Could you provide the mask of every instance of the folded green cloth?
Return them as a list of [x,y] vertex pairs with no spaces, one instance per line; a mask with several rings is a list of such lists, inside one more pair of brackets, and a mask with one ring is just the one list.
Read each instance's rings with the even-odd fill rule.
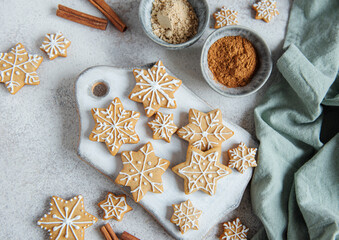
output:
[[[262,221],[264,228],[255,235],[254,239],[339,239],[339,134],[335,135],[337,130],[332,128],[332,140],[324,145],[320,139],[320,133],[328,126],[338,125],[339,123],[322,125],[324,120],[323,113],[323,105],[334,106],[339,106],[339,80],[338,76],[339,62],[339,0],[295,0],[292,7],[284,47],[286,51],[277,62],[278,72],[275,82],[267,92],[262,102],[255,110],[256,133],[260,143],[258,158],[258,166],[255,170],[251,185],[251,194],[253,209],[255,213]],[[327,119],[327,122],[336,119]]]

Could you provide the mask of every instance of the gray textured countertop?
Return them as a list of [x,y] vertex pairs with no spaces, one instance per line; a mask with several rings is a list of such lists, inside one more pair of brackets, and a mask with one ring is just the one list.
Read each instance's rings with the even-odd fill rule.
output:
[[[37,226],[36,222],[48,209],[51,195],[57,195],[63,198],[70,198],[78,194],[84,195],[86,211],[101,218],[102,213],[96,204],[104,198],[107,191],[120,192],[118,187],[94,169],[82,162],[76,155],[79,125],[74,96],[74,83],[79,73],[90,66],[97,65],[132,66],[140,65],[162,59],[167,67],[183,81],[187,86],[210,104],[221,109],[225,117],[254,134],[253,110],[267,88],[274,80],[274,75],[260,91],[248,97],[237,99],[222,97],[209,88],[203,79],[200,70],[200,53],[205,38],[214,30],[209,28],[198,43],[189,48],[178,52],[165,50],[148,39],[142,31],[137,16],[138,0],[107,0],[130,28],[124,33],[120,33],[110,23],[106,31],[95,30],[54,16],[58,3],[101,17],[101,13],[87,1],[76,0],[70,1],[17,0],[15,1],[0,1],[0,52],[6,52],[18,42],[23,43],[29,53],[43,56],[44,60],[37,72],[41,81],[40,86],[24,86],[14,97],[0,84],[0,207],[0,239],[47,239],[46,233]],[[211,13],[219,6],[225,5],[238,11],[239,24],[252,28],[264,37],[271,49],[274,61],[280,55],[290,6],[290,0],[282,0],[278,2],[279,15],[270,24],[254,19],[255,12],[250,8],[253,1],[209,0]],[[109,221],[118,234],[127,231],[142,239],[166,239],[171,238],[154,219],[138,205],[129,199],[134,211],[125,215],[123,222]],[[51,33],[61,31],[72,43],[68,51],[68,57],[49,61],[46,56],[39,48],[46,33]],[[249,191],[247,188],[240,207],[224,218],[225,222],[238,215],[250,229],[249,237],[253,235],[261,224],[251,211]],[[86,239],[103,239],[98,228],[105,222],[101,221],[86,231]],[[222,229],[220,225],[213,228],[208,239],[217,239]],[[195,77],[195,81],[184,81],[188,74]]]

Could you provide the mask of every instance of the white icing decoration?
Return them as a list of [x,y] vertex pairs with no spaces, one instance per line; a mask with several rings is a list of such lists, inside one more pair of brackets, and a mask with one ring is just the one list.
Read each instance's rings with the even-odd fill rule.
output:
[[[184,136],[181,137],[189,141],[193,139],[193,138],[198,136],[198,139],[191,144],[195,147],[199,149],[210,149],[216,146],[219,146],[220,142],[226,141],[229,137],[233,135],[233,132],[224,126],[218,118],[220,114],[221,116],[220,110],[216,111],[214,115],[212,112],[206,114],[206,115],[196,110],[192,110],[193,114],[188,125],[178,130],[178,132]],[[197,126],[199,131],[196,131],[190,126]],[[215,137],[219,141],[217,142],[210,139]],[[202,123],[203,119],[207,123],[205,127]],[[231,135],[228,137],[226,136]]]
[[[94,221],[81,221],[81,216],[79,215],[73,216],[74,212],[78,211],[79,204],[83,197],[79,196],[78,200],[71,210],[67,208],[69,207],[64,207],[64,211],[60,208],[58,202],[56,202],[61,200],[59,198],[55,199],[53,196],[52,200],[54,201],[58,214],[53,214],[52,218],[57,219],[54,221],[48,222],[38,221],[38,225],[57,225],[52,228],[52,232],[57,231],[58,231],[58,235],[54,238],[56,239],[54,240],[63,239],[63,236],[61,236],[64,232],[64,238],[68,238],[72,236],[69,235],[70,231],[73,235],[74,239],[78,240],[78,236],[76,235],[75,230],[77,230],[81,228],[82,227],[78,225],[85,224],[90,224],[90,225],[96,222],[94,217]],[[47,218],[46,214],[44,217]],[[45,229],[47,229],[46,226]]]
[[[113,152],[120,148],[121,145],[125,143],[136,143],[138,140],[138,136],[135,131],[135,123],[132,121],[137,121],[141,115],[138,112],[125,110],[123,109],[122,104],[118,98],[115,98],[107,109],[103,110],[96,108],[93,109],[94,113],[93,117],[95,117],[96,124],[96,128],[92,131],[93,137],[96,141],[104,141],[110,149]],[[101,132],[95,132],[97,131],[103,131]]]
[[170,141],[171,136],[174,134],[177,129],[177,128],[172,119],[173,118],[173,114],[163,114],[158,112],[154,120],[149,122],[148,124],[151,128],[153,131],[153,135],[158,134],[161,138],[167,140],[165,141]]
[[179,226],[182,233],[185,233],[189,228],[197,230],[198,228],[198,219],[202,213],[203,212],[199,210],[194,207],[190,200],[186,200],[188,201],[182,202],[183,203],[177,205],[175,204],[173,205],[174,211],[174,213],[171,219],[172,222]]
[[128,206],[126,200],[126,199],[124,196],[118,197],[110,193],[109,193],[107,197],[107,201],[99,205],[104,211],[104,219],[106,219],[106,220],[112,217],[112,216],[120,220],[123,214],[128,210]]
[[231,240],[235,239],[244,240],[248,239],[246,233],[250,230],[246,226],[241,223],[239,218],[236,218],[234,221],[225,223],[223,224],[224,230],[224,232],[221,238],[223,240]]
[[59,54],[64,55],[66,54],[66,49],[64,48],[67,48],[70,41],[65,38],[62,33],[59,32],[55,34],[46,34],[45,37],[46,38],[43,42],[40,48],[44,51],[46,52],[49,57],[49,58],[53,58]]
[[[172,108],[176,106],[176,101],[166,92],[175,92],[181,84],[181,80],[174,78],[171,80],[165,77],[170,76],[166,73],[160,76],[160,71],[166,69],[159,60],[152,68],[156,68],[156,71],[149,69],[147,71],[142,69],[138,70],[138,69],[133,70],[136,74],[135,78],[136,80],[136,87],[140,87],[140,90],[131,94],[131,98],[133,101],[135,97],[144,102],[145,110],[147,116],[151,116],[161,107]],[[146,101],[149,101],[149,103],[145,104]],[[138,80],[141,78],[143,80]]]
[[[1,78],[0,82],[4,82],[6,87],[11,93],[15,93],[16,88],[21,88],[25,84],[31,85],[32,84],[39,84],[39,79],[35,70],[39,67],[39,63],[42,59],[42,57],[35,55],[31,55],[27,53],[22,44],[18,44],[13,48],[11,49],[10,53],[0,53],[0,63],[6,64],[7,68],[0,71]],[[24,79],[24,83],[19,82],[14,79],[14,75],[19,69],[24,73],[25,77]],[[28,68],[23,67],[27,64],[34,68],[29,71],[25,70]],[[28,59],[18,64],[18,58]],[[9,79],[5,79],[5,75],[10,77]],[[14,58],[11,56],[8,54],[14,54]],[[8,60],[13,60],[13,61],[6,60],[6,56]]]
[[235,25],[238,23],[237,18],[237,11],[231,10],[229,8],[225,8],[224,5],[219,12],[215,13],[216,24],[218,27],[222,27],[228,25]]
[[254,4],[253,6],[256,10],[257,12],[257,16],[258,16],[264,19],[269,22],[270,20],[271,22],[272,17],[277,16],[279,13],[277,9],[276,8],[276,3],[278,3],[274,0],[262,0],[259,2]]
[[[204,157],[197,152],[192,151],[189,161],[189,165],[178,169],[178,172],[186,178],[188,182],[188,186],[189,194],[200,189],[204,190],[211,195],[213,195],[216,188],[217,180],[228,175],[229,173],[228,171],[220,167],[219,160],[220,156],[218,151],[210,153]],[[203,185],[199,184],[198,181],[201,183],[206,183]],[[210,169],[211,165],[213,168],[213,170]],[[215,176],[212,178],[213,174]]]
[[138,178],[139,183],[136,188],[131,190],[132,194],[136,192],[136,202],[140,201],[146,193],[142,189],[142,182],[147,182],[150,184],[152,192],[162,193],[162,182],[153,182],[149,177],[153,177],[153,171],[160,171],[165,172],[169,164],[169,161],[159,158],[156,163],[152,163],[153,166],[146,167],[146,163],[148,160],[148,158],[151,154],[154,155],[154,151],[151,144],[147,143],[146,145],[142,147],[139,151],[143,154],[143,160],[142,166],[137,166],[133,163],[137,161],[133,157],[133,152],[129,151],[127,155],[124,151],[122,154],[123,158],[123,164],[131,166],[135,169],[136,173],[132,174],[125,172],[120,172],[118,178],[121,174],[120,183],[125,181],[124,185],[127,186],[132,178]]
[[238,147],[233,149],[229,150],[229,152],[231,156],[229,160],[228,166],[232,168],[236,168],[239,172],[243,173],[248,167],[253,167],[257,166],[255,159],[255,157],[257,149],[255,148],[247,148],[243,142],[241,142]]

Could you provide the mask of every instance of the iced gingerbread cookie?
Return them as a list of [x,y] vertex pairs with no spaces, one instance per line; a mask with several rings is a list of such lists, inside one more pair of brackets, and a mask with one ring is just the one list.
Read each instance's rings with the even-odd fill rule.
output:
[[162,176],[168,167],[170,163],[169,161],[158,157],[155,155],[154,150],[152,145],[149,141],[147,144],[143,146],[140,150],[136,152],[132,151],[125,151],[121,153],[122,160],[123,164],[123,168],[117,177],[115,181],[118,184],[125,186],[130,186],[132,194],[135,201],[138,202],[143,198],[148,191],[155,193],[162,193],[163,191]]
[[139,143],[139,137],[135,131],[135,126],[140,116],[139,112],[124,110],[123,106],[119,98],[115,98],[112,102],[107,109],[103,108],[93,108],[91,111],[95,122],[95,126],[93,130],[89,137],[90,140],[100,142],[105,142],[109,151],[113,156],[117,154],[122,144],[131,143]]
[[185,180],[185,193],[188,194],[192,193],[198,190],[202,190],[204,192],[210,195],[215,195],[216,189],[217,181],[222,178],[226,176],[232,172],[230,168],[220,163],[221,149],[219,148],[213,148],[205,152],[189,145],[187,153],[186,161],[173,167],[172,169],[174,172]]
[[208,113],[204,113],[194,109],[190,109],[189,114],[189,124],[182,128],[177,131],[178,136],[183,139],[189,142],[189,144],[203,151],[209,150],[214,147],[220,147],[223,142],[228,139],[234,135],[233,131],[224,126],[222,122],[222,117],[221,112],[218,108]]
[[124,214],[134,209],[127,204],[126,197],[124,194],[117,196],[110,192],[107,195],[105,200],[101,201],[98,205],[104,212],[104,216],[103,219],[106,220],[113,218],[118,221],[122,221]]
[[257,12],[255,18],[256,19],[262,19],[267,23],[271,21],[273,17],[274,17],[280,14],[279,13],[276,7],[277,2],[274,0],[262,0],[253,5],[253,9]]
[[36,71],[40,65],[43,60],[43,57],[36,55],[32,55],[28,54],[26,50],[22,44],[18,43],[9,53],[0,53],[0,82],[4,83],[10,93],[13,94],[17,93],[24,85],[37,85],[40,83],[39,78]]
[[157,112],[154,120],[149,122],[148,121],[148,125],[153,131],[153,139],[157,140],[162,139],[170,143],[171,137],[177,130],[179,128],[174,124],[173,119],[173,114],[164,114],[160,112]]
[[172,206],[174,210],[174,212],[172,216],[170,221],[178,226],[181,232],[182,235],[190,229],[197,230],[199,229],[198,223],[198,220],[202,213],[202,211],[194,207],[190,200],[185,201],[179,204],[173,204]]
[[59,32],[58,33],[52,34],[46,34],[43,42],[40,48],[43,51],[47,54],[50,60],[52,60],[58,57],[59,56],[63,57],[67,57],[67,48],[70,46],[71,42],[65,38],[63,34]]
[[237,148],[232,149],[228,150],[229,159],[228,166],[228,167],[232,168],[236,168],[240,173],[244,173],[245,170],[249,167],[256,167],[257,165],[255,158],[256,153],[257,149],[255,148],[248,148],[242,141],[238,146]]
[[241,223],[239,218],[236,218],[235,220],[227,222],[223,224],[224,230],[223,234],[218,238],[221,240],[245,240],[247,239],[247,235],[249,230],[246,226]]
[[171,108],[176,108],[177,106],[176,102],[174,98],[174,92],[178,90],[182,82],[182,81],[172,76],[167,73],[162,61],[158,61],[151,69],[134,69],[133,72],[136,82],[136,84],[129,96],[130,99],[136,102],[142,102],[144,106],[147,117],[150,117],[160,109],[160,107]]
[[213,16],[215,20],[215,24],[214,28],[217,29],[229,25],[237,25],[238,23],[237,17],[238,13],[237,11],[231,10],[223,6],[220,11],[213,14]]
[[61,198],[54,196],[51,199],[50,208],[50,212],[42,217],[37,223],[41,228],[47,230],[52,240],[83,240],[85,236],[85,229],[97,222],[97,218],[85,211],[84,206],[83,196],[79,195],[67,201]]

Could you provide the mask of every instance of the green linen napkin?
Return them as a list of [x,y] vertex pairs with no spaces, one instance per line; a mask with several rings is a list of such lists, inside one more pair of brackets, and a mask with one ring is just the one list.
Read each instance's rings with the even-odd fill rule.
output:
[[[339,239],[339,134],[335,135],[338,129],[326,129],[326,126],[338,126],[338,123],[322,125],[324,120],[323,105],[339,106],[339,80],[337,76],[339,67],[339,0],[295,0],[292,7],[284,46],[286,50],[277,63],[279,71],[275,80],[276,84],[272,85],[266,94],[262,102],[255,110],[256,133],[260,143],[258,158],[258,166],[255,170],[251,185],[251,194],[253,209],[255,213],[262,221],[264,228],[255,235],[254,239]],[[320,133],[325,130],[332,131],[332,140],[325,145],[320,141]],[[325,122],[338,121],[333,118]]]

